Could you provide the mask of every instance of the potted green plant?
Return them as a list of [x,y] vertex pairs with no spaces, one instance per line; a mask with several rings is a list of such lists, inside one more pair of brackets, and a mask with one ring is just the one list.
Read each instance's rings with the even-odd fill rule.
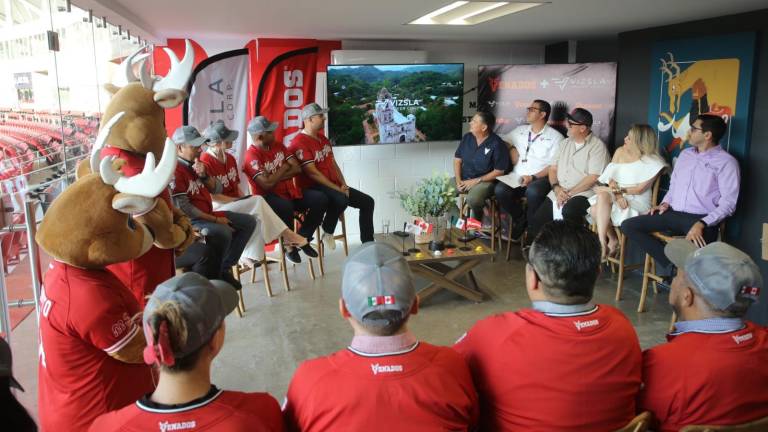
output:
[[456,189],[454,183],[446,173],[436,173],[431,176],[423,179],[409,191],[397,191],[396,194],[403,208],[412,215],[423,219],[434,226],[432,235],[417,236],[416,243],[426,243],[431,241],[430,250],[442,250],[446,221],[445,215],[455,204]]

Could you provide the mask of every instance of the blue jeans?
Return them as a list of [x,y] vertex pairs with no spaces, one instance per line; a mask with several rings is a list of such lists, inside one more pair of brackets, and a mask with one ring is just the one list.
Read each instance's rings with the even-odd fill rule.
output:
[[207,273],[211,274],[218,273],[219,279],[223,272],[237,263],[256,226],[256,220],[250,215],[226,211],[224,216],[230,221],[229,225],[225,225],[200,219],[192,219],[192,225],[200,230],[207,229],[205,240],[206,247],[204,253],[209,269]]

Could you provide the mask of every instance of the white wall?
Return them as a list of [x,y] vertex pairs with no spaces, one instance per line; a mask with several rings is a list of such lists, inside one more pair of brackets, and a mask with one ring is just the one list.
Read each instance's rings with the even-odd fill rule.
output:
[[[391,223],[390,231],[400,228],[410,215],[406,214],[392,194],[396,190],[407,190],[422,178],[436,172],[446,172],[452,175],[453,157],[458,141],[335,147],[334,153],[349,185],[369,194],[375,199],[374,228],[376,232],[382,231],[382,222],[388,219]],[[342,49],[423,50],[427,52],[427,61],[434,63],[465,63],[465,91],[477,86],[477,70],[479,65],[494,64],[536,64],[544,62],[544,44],[510,44],[464,43],[417,41],[378,41],[351,40],[342,42]],[[357,210],[349,209],[346,214],[348,236],[355,240],[359,232]],[[464,117],[470,117],[476,110],[469,105],[476,102],[476,91],[472,91],[464,96]],[[467,131],[467,124],[465,120],[463,131]]]
[[[417,143],[335,147],[334,153],[349,185],[370,195],[375,199],[374,230],[380,233],[384,219],[390,221],[390,232],[400,228],[410,215],[406,214],[393,194],[395,190],[407,190],[422,178],[436,172],[446,172],[452,175],[452,160],[458,141],[443,142],[427,142]],[[536,64],[544,62],[544,44],[479,43],[412,41],[344,40],[341,49],[385,50],[422,50],[427,52],[427,61],[434,63],[464,63],[465,91],[477,87],[477,66],[489,64]],[[211,56],[229,50],[242,48],[250,38],[217,38],[195,39]],[[351,240],[359,240],[358,211],[350,208],[346,213],[347,233]],[[474,114],[476,108],[470,108],[470,103],[476,102],[476,90],[464,95],[464,132],[468,131],[466,118]]]

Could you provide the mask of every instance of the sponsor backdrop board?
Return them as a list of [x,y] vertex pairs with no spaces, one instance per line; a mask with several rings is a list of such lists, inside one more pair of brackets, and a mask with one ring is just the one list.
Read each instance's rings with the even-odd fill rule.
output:
[[593,132],[610,147],[613,140],[613,135],[616,83],[616,63],[585,63],[579,64],[503,65],[480,65],[478,72],[478,110],[492,111],[497,117],[496,133],[500,135],[506,134],[525,122],[527,108],[535,98],[548,101],[553,108],[549,124],[566,135],[566,113],[577,107],[585,108],[591,112],[594,120]]
[[406,65],[329,65],[327,79],[329,114],[329,139],[337,145],[378,144],[457,140],[461,139],[463,96],[463,64],[410,64]]

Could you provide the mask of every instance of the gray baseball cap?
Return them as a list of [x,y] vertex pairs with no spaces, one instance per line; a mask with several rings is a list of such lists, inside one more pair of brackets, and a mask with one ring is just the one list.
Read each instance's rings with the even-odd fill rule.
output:
[[239,135],[239,131],[229,129],[222,120],[218,120],[213,122],[204,130],[203,135],[204,137],[213,142],[233,142]]
[[185,125],[180,127],[175,130],[171,138],[174,143],[178,145],[185,145],[183,144],[199,147],[208,141],[208,139],[202,136],[194,126]]
[[305,120],[315,115],[326,114],[330,110],[326,109],[323,109],[319,104],[315,103],[311,103],[305,106],[304,106],[302,110],[301,115],[302,120]]
[[164,302],[175,302],[179,306],[187,326],[187,338],[185,346],[178,352],[174,352],[175,358],[182,358],[196,350],[208,342],[219,328],[227,315],[234,310],[238,302],[238,296],[234,287],[226,282],[219,280],[210,280],[194,272],[187,272],[169,279],[159,285],[151,296],[143,312],[143,323],[145,327],[150,317]]
[[4,338],[0,337],[0,377],[5,377],[9,378],[9,385],[22,391],[24,391],[23,387],[20,384],[14,377],[12,373],[12,354],[10,346]]
[[266,117],[262,116],[257,116],[250,120],[247,127],[248,132],[254,134],[259,134],[265,132],[274,132],[278,126],[278,122],[270,122]]
[[666,244],[664,251],[666,256],[679,268],[684,270],[688,278],[699,292],[711,305],[720,310],[725,310],[739,299],[744,298],[757,302],[763,281],[759,268],[750,257],[738,249],[728,244],[721,242],[714,242],[702,248],[698,248],[692,242],[682,239],[675,239]]
[[400,312],[402,317],[407,317],[416,297],[416,293],[412,274],[407,262],[400,252],[391,246],[383,243],[371,242],[366,244],[348,258],[343,269],[342,284],[342,297],[350,314],[359,322],[365,325],[380,327],[389,324],[389,320],[365,318],[370,313],[376,311],[394,310]]

